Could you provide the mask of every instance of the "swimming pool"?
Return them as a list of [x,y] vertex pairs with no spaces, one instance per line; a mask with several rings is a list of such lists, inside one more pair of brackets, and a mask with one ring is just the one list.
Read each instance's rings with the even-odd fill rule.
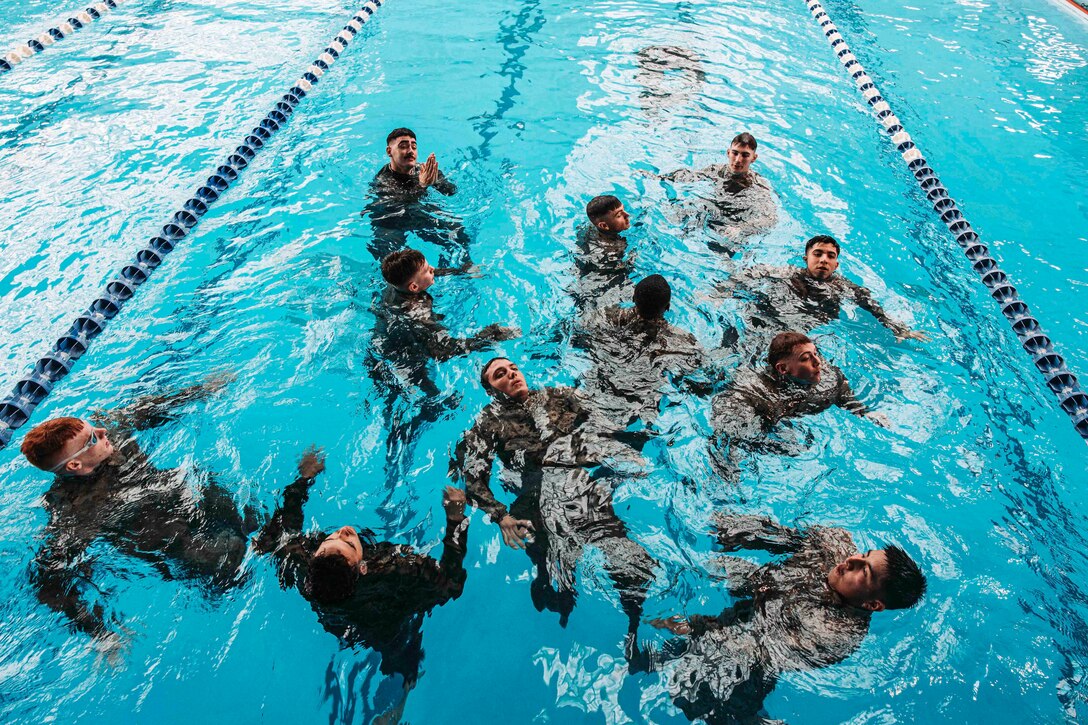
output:
[[[799,458],[760,457],[735,488],[713,485],[706,458],[707,401],[685,398],[665,414],[674,442],[649,449],[650,471],[617,490],[617,512],[662,566],[645,614],[717,613],[729,597],[713,571],[706,513],[717,507],[769,513],[784,522],[831,523],[851,530],[862,547],[899,540],[923,563],[931,589],[917,610],[880,615],[860,650],[840,666],[784,677],[765,705],[771,717],[804,722],[1073,720],[1085,710],[1084,493],[1085,449],[858,97],[801,2],[443,3],[391,0],[258,159],[110,326],[34,417],[35,421],[199,380],[210,370],[233,369],[238,378],[222,395],[143,439],[159,466],[184,466],[271,510],[306,445],[324,445],[329,463],[307,508],[308,522],[363,524],[392,540],[430,547],[442,536],[439,498],[450,450],[487,398],[476,381],[484,353],[438,365],[438,385],[462,391],[458,407],[422,433],[402,485],[386,486],[383,410],[365,369],[378,269],[366,248],[371,227],[359,216],[389,128],[410,124],[461,190],[447,206],[466,220],[482,277],[445,279],[435,297],[457,332],[507,320],[529,333],[504,347],[538,383],[574,383],[586,362],[550,334],[573,314],[571,252],[585,202],[596,193],[617,193],[636,213],[639,276],[660,271],[674,283],[673,320],[710,346],[743,309],[701,298],[732,271],[697,235],[680,235],[668,188],[632,172],[718,162],[728,138],[745,128],[761,139],[760,167],[780,198],[779,225],[737,263],[797,261],[796,243],[823,231],[845,242],[845,274],[870,285],[887,310],[932,334],[931,344],[899,343],[862,313],[821,328],[819,340],[866,400],[893,420],[888,432],[836,411],[803,421],[814,442]],[[5,372],[13,380],[43,351],[295,79],[355,7],[339,3],[133,2],[0,78],[0,313]],[[1083,94],[1088,42],[1084,21],[1057,2],[950,3],[915,9],[883,1],[828,4],[840,29],[1076,371],[1088,371],[1083,137],[1088,119]],[[180,721],[366,721],[389,700],[368,652],[341,650],[294,591],[280,591],[269,563],[251,557],[247,586],[213,598],[191,585],[160,580],[151,567],[95,549],[96,582],[134,633],[122,669],[97,666],[87,643],[35,600],[26,575],[46,519],[39,500],[48,483],[16,457],[14,445],[3,453],[3,615],[0,684],[3,720]],[[624,676],[622,613],[595,557],[587,557],[569,626],[531,607],[529,562],[501,545],[496,528],[476,514],[471,525],[466,592],[426,620],[424,674],[408,699],[405,720],[682,722],[657,675]],[[663,45],[692,49],[705,68],[705,79],[668,78],[669,104],[651,104],[639,74],[638,50]],[[70,9],[35,1],[4,8],[6,39],[35,36]]]

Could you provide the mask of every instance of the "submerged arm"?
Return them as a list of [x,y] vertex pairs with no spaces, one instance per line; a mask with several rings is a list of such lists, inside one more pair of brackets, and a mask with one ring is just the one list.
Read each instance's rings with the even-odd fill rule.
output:
[[233,375],[227,374],[209,376],[204,382],[165,395],[141,397],[128,406],[112,412],[106,416],[108,422],[112,422],[121,427],[127,427],[137,431],[146,430],[163,425],[175,419],[175,413],[177,409],[191,402],[204,400],[220,390],[233,379]]
[[663,180],[685,183],[698,181],[704,179],[710,179],[721,174],[722,165],[715,164],[699,169],[680,169],[658,176]]
[[717,541],[725,551],[750,550],[762,550],[777,554],[791,552],[797,550],[804,539],[804,533],[798,529],[784,526],[767,517],[760,516],[719,513],[713,518]]
[[856,304],[871,314],[884,326],[893,332],[899,338],[905,337],[911,333],[910,328],[904,324],[893,319],[886,312],[873,298],[870,290],[849,280],[845,280],[848,288]]
[[285,555],[282,551],[286,542],[301,535],[304,524],[304,509],[310,490],[320,472],[324,471],[324,458],[318,450],[312,449],[303,456],[298,468],[299,477],[285,488],[281,502],[271,517],[258,534],[254,543],[254,550],[261,554],[271,553],[281,557]]
[[462,480],[465,485],[468,502],[488,515],[496,524],[509,514],[506,506],[498,502],[490,486],[491,472],[497,446],[497,438],[495,430],[496,421],[485,412],[477,420],[456,447],[454,457],[450,464],[449,474],[454,481]]
[[82,599],[81,582],[90,583],[90,567],[86,562],[76,561],[81,558],[89,542],[79,537],[57,529],[50,523],[46,544],[36,557],[31,574],[31,582],[40,603],[65,616],[76,629],[94,637],[106,635],[110,631],[106,625],[102,606],[98,604],[90,605]]

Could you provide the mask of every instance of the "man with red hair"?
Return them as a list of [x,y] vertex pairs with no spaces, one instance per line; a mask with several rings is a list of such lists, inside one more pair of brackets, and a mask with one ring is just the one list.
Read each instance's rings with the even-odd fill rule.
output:
[[251,512],[241,515],[230,493],[212,480],[195,493],[183,474],[155,467],[136,441],[135,434],[171,421],[181,405],[205,398],[222,387],[229,378],[220,376],[170,395],[140,400],[127,408],[90,420],[62,416],[39,424],[27,434],[20,449],[33,466],[57,475],[43,501],[50,518],[44,536],[45,542],[33,565],[31,579],[40,602],[67,617],[73,626],[114,648],[120,640],[107,622],[102,602],[88,602],[83,595],[95,591],[83,553],[92,542],[106,542],[122,553],[150,563],[166,577],[203,580],[216,590],[234,584],[251,534],[257,527]]

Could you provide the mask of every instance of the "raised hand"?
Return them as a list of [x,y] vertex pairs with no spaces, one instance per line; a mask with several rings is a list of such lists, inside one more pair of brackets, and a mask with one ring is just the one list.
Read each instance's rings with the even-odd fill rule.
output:
[[325,470],[325,455],[322,449],[316,446],[311,446],[303,455],[298,465],[298,470],[301,477],[309,479],[313,479],[318,475]]
[[906,340],[915,340],[923,342],[928,342],[930,339],[927,334],[921,331],[911,330],[907,330],[895,336],[898,342]]
[[679,635],[687,635],[691,633],[691,627],[689,622],[681,615],[675,615],[671,617],[660,619],[649,620],[648,624],[659,629],[666,629],[673,633]]
[[464,490],[450,486],[444,488],[442,504],[447,514],[464,518],[464,513],[466,501],[466,495]]

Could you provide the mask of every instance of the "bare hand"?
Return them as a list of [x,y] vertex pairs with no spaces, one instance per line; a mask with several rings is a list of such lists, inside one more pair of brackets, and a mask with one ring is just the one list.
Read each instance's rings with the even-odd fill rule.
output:
[[927,334],[921,331],[908,330],[896,335],[897,342],[901,342],[905,340],[914,340],[924,342],[928,342],[930,339]]
[[502,534],[505,543],[512,548],[519,549],[525,549],[525,540],[530,537],[534,529],[533,524],[528,520],[518,520],[507,514],[500,520],[499,524]]
[[464,517],[464,513],[466,501],[466,495],[464,490],[450,486],[444,488],[442,505],[448,516],[453,516]]
[[503,326],[496,324],[491,324],[481,330],[477,336],[483,339],[497,341],[510,340],[515,339],[521,336],[521,332],[520,328],[511,326]]
[[870,421],[879,426],[888,429],[891,427],[891,421],[885,414],[877,412],[871,412],[865,415]]
[[432,153],[427,159],[425,163],[421,166],[419,174],[419,183],[424,188],[434,183],[437,179],[439,171],[435,154]]
[[127,628],[121,627],[121,632],[110,631],[98,636],[93,640],[92,645],[96,653],[95,662],[95,668],[101,668],[107,666],[112,669],[117,669],[124,664],[125,656],[131,647],[131,638],[134,632]]
[[208,375],[205,380],[202,387],[209,393],[216,393],[228,385],[236,380],[237,376],[235,372],[229,370],[225,370]]
[[325,455],[322,449],[312,445],[303,455],[298,465],[298,470],[301,477],[309,479],[313,479],[318,475],[325,470]]
[[691,627],[689,622],[681,615],[675,615],[669,618],[649,620],[648,624],[659,629],[666,629],[674,634],[681,635],[687,635],[691,633]]
[[660,174],[644,169],[636,169],[635,173],[641,176],[658,179],[662,178]]

